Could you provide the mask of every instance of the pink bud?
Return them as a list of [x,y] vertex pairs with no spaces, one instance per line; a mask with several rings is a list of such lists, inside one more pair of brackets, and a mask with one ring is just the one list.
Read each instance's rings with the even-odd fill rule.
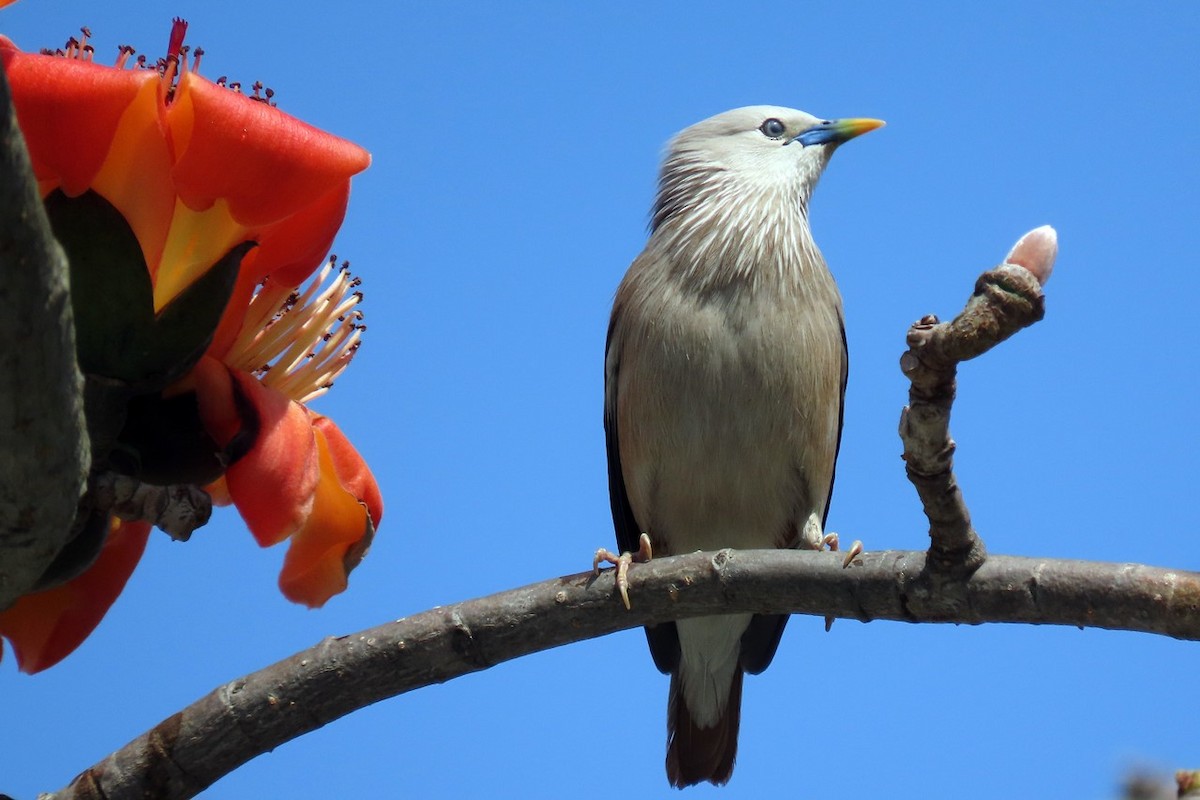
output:
[[1046,283],[1052,271],[1057,254],[1057,233],[1050,225],[1044,225],[1025,234],[1013,247],[1005,258],[1005,263],[1021,266],[1033,274],[1043,286]]

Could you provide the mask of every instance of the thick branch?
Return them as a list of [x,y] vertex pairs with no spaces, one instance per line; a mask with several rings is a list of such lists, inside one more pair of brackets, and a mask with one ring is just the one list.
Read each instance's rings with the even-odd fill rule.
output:
[[1200,640],[1200,574],[1134,565],[992,556],[964,582],[947,582],[928,573],[925,552],[893,551],[863,554],[850,568],[843,568],[840,554],[782,550],[724,551],[659,559],[635,567],[629,573],[633,608],[627,612],[614,592],[613,573],[572,575],[425,612],[352,635],[328,639],[307,650],[219,688],[84,772],[67,788],[46,798],[190,798],[253,757],[371,703],[535,652],[637,626],[703,614],[745,612],[789,612],[854,619],[963,623],[1006,622],[1123,629]]
[[0,610],[31,588],[67,541],[89,470],[89,452],[82,403],[82,379],[76,365],[74,329],[65,257],[52,235],[10,100],[7,80],[0,69]]

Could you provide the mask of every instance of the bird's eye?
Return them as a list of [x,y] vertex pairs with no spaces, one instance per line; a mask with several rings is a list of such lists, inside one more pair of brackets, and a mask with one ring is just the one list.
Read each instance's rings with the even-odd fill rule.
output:
[[780,139],[786,132],[786,126],[782,121],[776,118],[769,118],[763,122],[759,129],[763,134],[772,139]]

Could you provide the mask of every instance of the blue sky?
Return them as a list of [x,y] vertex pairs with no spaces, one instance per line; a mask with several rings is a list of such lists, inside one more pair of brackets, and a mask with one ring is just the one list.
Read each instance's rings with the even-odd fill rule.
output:
[[[336,250],[364,278],[368,334],[357,361],[316,407],[334,418],[371,463],[388,504],[377,542],[346,593],[316,612],[289,605],[274,588],[283,550],[259,550],[229,509],[184,545],[157,534],[128,589],[91,639],[61,666],[31,678],[0,662],[0,791],[32,800],[216,686],[317,642],[432,607],[586,569],[596,546],[611,545],[601,414],[603,338],[613,289],[642,244],[662,144],[677,130],[727,108],[761,102],[798,107],[820,116],[880,116],[889,126],[840,149],[813,199],[812,227],[844,294],[851,363],[845,430],[829,527],[874,549],[925,548],[927,528],[902,468],[896,425],[907,387],[897,365],[907,326],[925,313],[956,314],[980,272],[998,262],[1022,233],[1046,222],[1059,229],[1060,251],[1043,322],[962,370],[952,426],[964,496],[991,552],[1198,567],[1196,504],[1200,227],[1200,94],[1195,77],[1200,5],[1192,3],[901,3],[455,4],[178,1],[172,4],[23,0],[0,13],[0,30],[26,49],[57,45],[87,23],[104,59],[125,41],[150,54],[164,51],[172,15],[190,20],[189,43],[205,47],[203,73],[271,85],[280,108],[369,148],[374,165],[357,180]],[[1200,734],[1194,704],[1200,645],[1145,635],[1067,628],[838,622],[827,635],[818,618],[794,618],[770,670],[746,681],[739,765],[723,797],[1109,797],[1131,767],[1200,767]],[[663,772],[667,680],[655,671],[640,632],[632,631],[524,659],[373,706],[257,759],[210,789],[206,797],[658,797],[670,795]]]

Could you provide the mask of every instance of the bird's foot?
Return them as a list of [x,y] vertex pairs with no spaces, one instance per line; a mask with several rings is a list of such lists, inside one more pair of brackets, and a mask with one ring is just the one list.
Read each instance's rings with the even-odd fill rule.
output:
[[[861,540],[855,540],[845,552],[843,559],[843,569],[848,568],[863,551],[863,546]],[[832,552],[840,552],[838,533],[830,533],[824,535],[821,540],[821,549],[827,547]],[[825,631],[829,632],[836,617],[825,616]]]
[[631,608],[628,592],[628,571],[632,563],[645,563],[650,561],[653,557],[651,541],[647,533],[642,533],[639,539],[639,550],[635,553],[625,552],[618,555],[604,548],[597,549],[594,556],[593,567],[594,574],[600,574],[600,563],[610,563],[616,567],[615,583],[627,610]]
[[[843,559],[843,568],[848,568],[863,551],[863,545],[861,540],[855,540],[851,545],[849,549],[845,551]],[[830,533],[823,536],[821,542],[821,549],[827,547],[832,552],[840,552],[839,537],[837,533]]]

